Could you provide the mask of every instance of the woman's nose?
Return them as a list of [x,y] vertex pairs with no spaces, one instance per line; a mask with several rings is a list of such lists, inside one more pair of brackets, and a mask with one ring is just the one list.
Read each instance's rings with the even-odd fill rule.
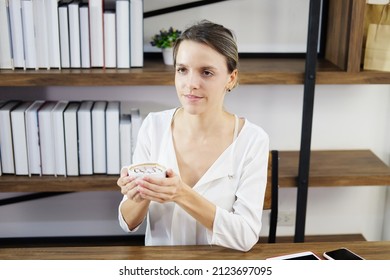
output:
[[198,89],[200,84],[200,76],[195,73],[191,72],[187,77],[187,84],[190,89]]

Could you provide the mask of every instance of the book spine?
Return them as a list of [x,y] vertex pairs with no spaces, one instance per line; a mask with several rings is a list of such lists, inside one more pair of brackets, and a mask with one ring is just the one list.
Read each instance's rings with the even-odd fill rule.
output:
[[90,31],[91,63],[91,67],[105,67],[104,54],[104,28],[103,5],[103,0],[89,0],[89,19]]
[[143,67],[144,63],[143,54],[143,43],[144,45],[143,38],[144,31],[143,16],[143,0],[130,0],[130,31],[131,45],[130,49],[131,55],[130,61],[131,63],[131,67]]
[[110,11],[111,12],[105,12],[104,15],[104,37],[105,67],[108,68],[116,68],[116,35],[115,20],[116,18],[115,13]]
[[122,1],[116,1],[116,20],[117,42],[117,68],[130,68],[130,4],[129,0],[124,0]]

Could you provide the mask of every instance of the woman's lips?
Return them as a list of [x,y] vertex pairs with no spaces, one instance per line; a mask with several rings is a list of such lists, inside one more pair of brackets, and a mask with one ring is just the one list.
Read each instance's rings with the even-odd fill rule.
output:
[[185,95],[185,98],[191,101],[194,101],[202,99],[202,97],[190,94],[186,94],[188,95]]

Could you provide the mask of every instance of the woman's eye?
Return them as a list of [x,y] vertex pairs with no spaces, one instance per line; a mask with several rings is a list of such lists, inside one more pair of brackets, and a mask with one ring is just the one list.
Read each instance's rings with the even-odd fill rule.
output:
[[176,72],[177,70],[177,72],[183,74],[181,73],[185,73],[186,69],[184,68],[179,67],[181,68],[177,68]]
[[203,72],[203,75],[206,76],[212,76],[213,74],[211,71],[207,71],[207,70]]

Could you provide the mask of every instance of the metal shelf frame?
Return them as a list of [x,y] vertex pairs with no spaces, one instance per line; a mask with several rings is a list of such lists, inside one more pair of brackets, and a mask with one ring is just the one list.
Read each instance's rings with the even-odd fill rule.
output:
[[313,116],[316,78],[317,54],[319,33],[321,6],[321,0],[310,0],[308,30],[307,49],[306,53],[304,86],[303,107],[301,134],[301,140],[299,162],[296,211],[296,218],[294,242],[304,242],[306,217],[307,200],[309,180],[310,159]]

